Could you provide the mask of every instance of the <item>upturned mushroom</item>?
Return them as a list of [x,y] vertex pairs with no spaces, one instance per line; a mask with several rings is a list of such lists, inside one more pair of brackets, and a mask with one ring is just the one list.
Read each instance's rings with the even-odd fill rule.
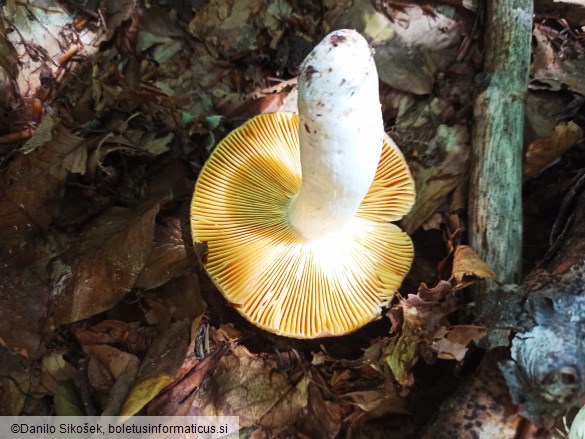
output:
[[275,113],[256,116],[232,132],[216,147],[199,175],[191,206],[191,225],[194,242],[207,244],[205,267],[210,277],[228,301],[246,318],[258,327],[280,335],[299,338],[335,336],[352,332],[378,317],[400,286],[414,258],[411,238],[390,222],[399,220],[409,211],[415,200],[414,183],[404,157],[393,141],[384,133],[376,70],[371,49],[360,34],[351,30],[338,30],[328,35],[303,61],[299,81],[298,113]]

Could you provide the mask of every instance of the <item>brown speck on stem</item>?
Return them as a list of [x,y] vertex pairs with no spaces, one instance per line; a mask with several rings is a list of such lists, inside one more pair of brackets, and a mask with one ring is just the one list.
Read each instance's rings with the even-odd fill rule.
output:
[[310,133],[310,131],[309,127],[305,122],[304,127],[307,133]]
[[317,71],[312,65],[308,65],[305,70],[305,78],[307,82],[311,82],[310,81],[314,73],[318,72]]
[[341,43],[343,43],[346,39],[347,38],[341,35],[332,35],[330,40],[332,45],[335,47],[336,47]]

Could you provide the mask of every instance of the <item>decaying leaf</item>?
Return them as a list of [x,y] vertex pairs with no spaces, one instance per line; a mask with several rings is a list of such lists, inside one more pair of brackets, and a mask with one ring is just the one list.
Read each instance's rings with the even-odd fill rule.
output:
[[13,260],[8,263],[0,258],[0,262],[5,266],[0,271],[0,344],[8,345],[25,356],[33,358],[42,353],[44,349],[41,343],[42,328],[47,314],[47,309],[49,301],[50,289],[46,282],[35,270],[33,266],[26,266]]
[[584,138],[583,129],[572,121],[568,122],[561,122],[557,124],[552,135],[549,138],[536,140],[530,144],[526,153],[523,168],[523,181],[538,175],[544,169],[558,158],[563,155],[566,151]]
[[213,49],[226,58],[234,57],[242,53],[256,49],[258,45],[258,38],[257,31],[254,26],[254,17],[266,4],[259,0],[249,0],[241,1],[230,0],[226,2],[221,0],[212,0],[203,7],[189,25],[189,31],[194,35],[207,43],[208,47]]
[[485,336],[488,329],[482,326],[466,325],[459,325],[451,327],[441,327],[435,335],[435,339],[430,346],[433,351],[435,351],[439,359],[462,361],[466,354],[470,343],[479,340]]
[[148,200],[136,210],[114,207],[91,223],[81,235],[78,243],[53,263],[53,290],[51,308],[51,325],[57,325],[82,320],[112,307],[126,294],[131,290],[148,257],[154,233],[154,220],[160,206],[152,200]]
[[469,134],[467,128],[461,125],[452,126],[440,125],[437,129],[436,136],[430,143],[430,147],[425,149],[425,155],[434,154],[435,157],[429,166],[422,165],[416,166],[415,179],[417,194],[415,205],[411,211],[403,220],[403,227],[406,233],[412,234],[445,203],[449,194],[465,180],[468,170],[469,146]]
[[581,73],[585,66],[585,62],[582,55],[579,51],[567,50],[561,53],[558,47],[562,46],[563,39],[561,35],[561,30],[556,29],[551,26],[535,26],[533,30],[533,35],[536,46],[533,53],[533,59],[530,70],[530,83],[529,85],[530,89],[556,91],[567,89],[581,95],[585,94],[585,87]]
[[177,218],[172,218],[168,217],[157,223],[154,230],[154,238],[149,256],[142,271],[136,281],[136,287],[140,288],[151,289],[159,287],[174,278],[179,277],[188,272],[189,268],[192,268],[192,261],[188,259],[182,234],[180,220]]
[[464,288],[477,280],[486,279],[494,279],[498,278],[491,268],[474,252],[472,248],[466,245],[459,245],[455,250],[452,273],[452,278],[456,283],[456,289]]
[[140,367],[135,381],[132,388],[125,401],[120,414],[123,417],[133,416],[137,413],[166,387],[177,379],[177,375],[186,357],[190,338],[190,322],[182,320],[173,323],[154,340],[145,357]]
[[[1,174],[0,183],[0,240],[3,244],[0,254],[9,255],[13,252],[19,252],[22,245],[41,232],[46,232],[51,221],[59,211],[65,180],[71,172],[83,173],[87,154],[84,139],[75,135],[62,124],[58,123],[50,129],[43,129],[29,141],[29,153],[17,156]],[[46,122],[42,127],[51,127],[52,122]]]
[[[87,29],[83,32],[77,33],[72,25],[73,17],[59,3],[25,4],[18,2],[8,2],[2,5],[4,17],[10,17],[10,25],[17,28],[19,32],[12,32],[7,36],[16,49],[20,61],[19,66],[21,73],[18,78],[18,86],[22,95],[31,96],[41,84],[41,75],[42,67],[58,70],[60,57],[74,45],[77,53],[89,55],[97,51],[100,42],[104,40],[105,35],[97,29]],[[72,40],[79,43],[72,45]]]
[[388,17],[382,10],[378,10],[373,6],[377,3],[366,0],[352,1],[334,23],[329,23],[332,29],[345,28],[356,29],[366,37],[375,49],[375,58],[380,80],[396,89],[419,95],[423,95],[431,93],[437,72],[442,71],[454,61],[465,28],[469,29],[472,23],[467,20],[453,20],[454,10],[446,5],[442,11],[436,9],[431,20],[422,7],[412,3],[400,8],[388,8],[394,16]]
[[71,364],[66,361],[64,357],[65,352],[54,351],[45,355],[42,360],[42,373],[43,371],[42,385],[46,389],[53,395],[56,414],[62,416],[77,416],[85,414],[79,396],[78,390],[74,384],[79,381],[79,371]]

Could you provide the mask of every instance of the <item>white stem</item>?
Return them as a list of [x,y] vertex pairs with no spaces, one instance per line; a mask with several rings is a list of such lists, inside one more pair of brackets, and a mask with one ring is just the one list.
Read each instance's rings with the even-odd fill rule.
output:
[[290,224],[300,236],[308,240],[318,239],[341,229],[352,219],[372,183],[381,154],[384,133],[378,86],[378,77],[371,48],[360,34],[352,30],[338,30],[330,34],[314,48],[301,65],[298,102],[299,118],[299,135],[302,176],[301,192],[291,202],[289,216]]

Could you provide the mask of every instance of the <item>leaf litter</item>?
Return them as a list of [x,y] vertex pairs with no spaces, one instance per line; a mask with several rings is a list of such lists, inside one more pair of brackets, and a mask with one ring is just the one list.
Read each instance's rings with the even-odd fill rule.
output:
[[[470,353],[490,328],[476,323],[470,313],[473,303],[465,287],[495,275],[464,242],[465,201],[463,196],[470,161],[469,134],[473,103],[469,91],[482,63],[475,12],[463,1],[429,9],[413,2],[324,2],[323,12],[308,2],[295,0],[227,2],[203,1],[194,6],[149,3],[101,1],[99,10],[64,1],[46,8],[15,2],[3,4],[0,31],[0,86],[4,96],[0,104],[0,332],[0,414],[101,414],[130,416],[136,414],[237,415],[248,437],[337,437],[352,432],[373,437],[392,429],[399,438],[415,433],[444,399],[422,385],[442,364],[447,382],[469,362]],[[348,25],[367,35],[376,50],[384,118],[413,169],[418,191],[417,204],[403,225],[414,237],[418,259],[387,316],[342,340],[285,341],[252,328],[231,311],[205,276],[194,253],[189,232],[188,207],[194,180],[213,146],[233,127],[260,112],[295,110],[297,66],[324,33]],[[525,173],[533,191],[570,153],[577,154],[582,137],[578,55],[583,48],[550,20],[539,20],[534,30],[536,42],[527,112],[530,131]],[[401,59],[399,70],[387,60]]]

